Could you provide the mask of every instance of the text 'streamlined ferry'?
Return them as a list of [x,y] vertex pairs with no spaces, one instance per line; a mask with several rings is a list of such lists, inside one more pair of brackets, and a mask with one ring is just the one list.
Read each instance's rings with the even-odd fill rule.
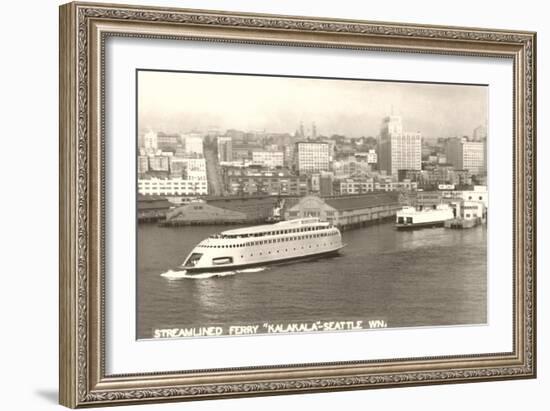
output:
[[224,271],[234,269],[246,268],[261,265],[325,255],[336,254],[343,246],[340,230],[328,222],[323,222],[316,218],[305,218],[281,222],[274,224],[255,226],[230,230],[213,235],[199,243],[191,252],[181,267],[189,273]]

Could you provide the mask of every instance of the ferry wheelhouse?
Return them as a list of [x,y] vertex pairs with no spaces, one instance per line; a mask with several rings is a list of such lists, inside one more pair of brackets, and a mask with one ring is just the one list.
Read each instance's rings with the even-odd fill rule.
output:
[[307,258],[337,253],[343,247],[340,230],[328,222],[323,222],[316,218],[305,218],[286,221],[277,223],[230,230],[215,234],[200,242],[191,252],[181,267],[191,274],[193,273],[223,271]]
[[445,221],[449,220],[454,218],[454,214],[453,209],[446,204],[441,204],[434,207],[418,209],[414,207],[405,207],[396,213],[396,223],[395,225],[397,229],[407,229],[423,227],[430,227],[443,226]]

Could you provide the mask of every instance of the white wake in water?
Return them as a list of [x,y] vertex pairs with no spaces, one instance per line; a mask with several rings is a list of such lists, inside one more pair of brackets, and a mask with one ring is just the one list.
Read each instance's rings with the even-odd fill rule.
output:
[[191,274],[184,270],[179,271],[177,270],[169,270],[166,272],[160,274],[161,276],[170,280],[185,279],[204,279],[216,277],[221,277],[230,276],[234,275],[238,273],[257,273],[266,270],[266,267],[258,267],[256,268],[251,268],[239,270],[232,271],[216,272],[209,273],[207,272],[203,273]]
[[160,274],[161,276],[166,278],[169,279],[179,279],[184,278],[187,276],[187,272],[185,270],[181,271],[167,270],[169,271]]
[[236,271],[239,273],[254,273],[261,272],[266,270],[266,267],[257,267],[255,268],[251,268],[239,270]]

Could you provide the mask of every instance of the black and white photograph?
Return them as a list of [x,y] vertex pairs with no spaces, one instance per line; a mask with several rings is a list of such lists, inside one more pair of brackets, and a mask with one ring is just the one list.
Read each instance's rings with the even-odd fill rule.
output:
[[139,69],[136,73],[137,275],[137,339],[186,338],[296,333],[373,331],[387,328],[483,325],[487,323],[487,239],[488,191],[487,187],[488,87],[484,84],[455,84],[352,79]]

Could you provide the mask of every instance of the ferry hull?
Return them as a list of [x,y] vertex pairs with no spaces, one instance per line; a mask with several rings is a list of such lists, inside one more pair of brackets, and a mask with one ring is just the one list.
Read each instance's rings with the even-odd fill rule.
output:
[[182,266],[178,267],[179,270],[183,269],[189,274],[198,274],[206,272],[210,273],[219,272],[223,272],[235,270],[251,268],[272,265],[281,265],[292,262],[312,260],[314,259],[325,258],[338,255],[340,251],[344,246],[333,250],[332,250],[319,253],[292,257],[283,259],[256,262],[252,263],[242,264],[225,265],[206,267],[190,267]]
[[443,227],[446,220],[440,220],[442,221],[437,221],[427,222],[417,223],[401,224],[397,223],[395,226],[397,230],[411,230],[424,228],[439,227]]

